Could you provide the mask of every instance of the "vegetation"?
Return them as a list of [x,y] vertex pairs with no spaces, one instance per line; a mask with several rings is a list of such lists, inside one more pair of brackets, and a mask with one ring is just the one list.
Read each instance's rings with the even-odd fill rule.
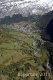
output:
[[[22,23],[26,24],[27,22],[27,26],[29,24],[31,24],[31,27],[28,27],[31,29],[32,26],[32,30],[29,32],[28,33],[26,29],[26,32],[22,31],[23,30],[19,31],[18,31],[16,26],[16,29],[14,29],[14,25],[17,26],[15,25],[19,23],[19,22],[15,24],[15,22],[13,26],[13,24],[8,25],[4,24],[6,25],[0,25],[0,80],[41,80],[41,76],[39,75],[43,72],[41,71],[45,71],[47,73],[49,72],[50,73],[48,68],[47,67],[47,62],[48,58],[47,53],[48,53],[44,45],[42,44],[45,42],[41,43],[40,32],[39,28],[37,27],[36,23],[33,22],[31,23],[27,21],[25,21],[21,23],[24,24]],[[44,78],[46,79],[44,80],[52,80],[50,76],[48,76]],[[26,76],[27,75],[29,76]]]

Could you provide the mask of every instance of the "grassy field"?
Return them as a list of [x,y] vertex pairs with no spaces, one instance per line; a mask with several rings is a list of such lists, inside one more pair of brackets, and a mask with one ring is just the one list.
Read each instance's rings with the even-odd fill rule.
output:
[[[21,32],[23,31],[18,31],[15,29],[10,28],[10,26],[13,26],[11,25],[4,25],[1,27],[0,25],[0,80],[41,80],[40,76],[39,75],[42,71],[44,71],[48,72],[47,65],[46,66],[48,58],[47,53],[48,53],[46,49],[43,45],[42,43],[41,45],[40,34],[39,32],[34,32],[34,30],[29,33],[25,32],[27,33]],[[28,74],[27,73],[37,74],[38,73],[38,76],[34,75],[36,76],[31,76],[31,75],[23,77],[23,73],[24,74]],[[36,31],[37,26],[33,23],[32,25],[33,29],[35,29]],[[47,76],[46,80],[51,80],[49,76],[49,79]],[[22,76],[18,76],[18,74],[21,74]],[[9,27],[6,27],[7,26]]]

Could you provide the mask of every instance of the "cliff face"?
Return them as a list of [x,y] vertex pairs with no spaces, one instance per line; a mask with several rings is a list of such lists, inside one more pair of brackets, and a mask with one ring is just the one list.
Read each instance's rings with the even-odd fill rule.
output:
[[47,26],[46,29],[48,36],[49,34],[50,39],[49,44],[50,42],[50,47],[48,47],[49,55],[50,55],[49,59],[49,63],[51,67],[51,68],[53,72],[53,20],[51,20]]
[[51,20],[47,26],[46,29],[46,31],[50,38],[50,42],[53,42],[53,20]]
[[[53,72],[53,19],[48,23],[48,25],[46,26],[46,28],[45,28],[45,32],[43,33],[44,35],[42,35],[42,37],[46,42],[45,46],[46,46],[47,49],[49,51],[49,64]],[[44,33],[45,33],[45,34]]]

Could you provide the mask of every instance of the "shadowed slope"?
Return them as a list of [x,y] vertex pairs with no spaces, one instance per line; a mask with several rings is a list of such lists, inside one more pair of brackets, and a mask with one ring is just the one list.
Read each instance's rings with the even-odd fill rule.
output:
[[51,43],[52,41],[53,43],[53,20],[51,20],[47,26],[46,29],[48,35],[49,35]]

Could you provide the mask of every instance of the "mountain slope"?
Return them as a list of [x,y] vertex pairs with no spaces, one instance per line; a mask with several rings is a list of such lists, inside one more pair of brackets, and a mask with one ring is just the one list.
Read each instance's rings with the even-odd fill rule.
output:
[[[50,73],[48,68],[47,65],[48,58],[47,53],[48,53],[46,49],[43,44],[44,42],[42,43],[40,36],[40,34],[39,27],[38,29],[34,22],[30,23],[32,22],[25,21],[21,21],[21,22],[14,23],[9,25],[6,24],[0,25],[0,79],[3,80],[15,80],[19,79],[17,80],[21,79],[26,80],[32,80],[30,79],[35,80],[35,79],[39,80],[39,78],[42,79],[42,77],[38,76],[43,72],[41,71],[48,73],[48,72]],[[30,25],[29,30],[32,28],[33,29],[29,32],[28,33],[28,29],[24,32],[21,28],[20,26],[20,30],[17,30],[17,28],[15,29],[12,28],[16,26],[16,25],[21,26],[22,24],[22,27],[25,26],[24,29],[28,26]],[[26,77],[22,76],[25,74],[29,74],[28,73],[31,75],[31,73],[36,75],[37,74],[39,75],[35,77],[36,76],[30,76]],[[50,79],[51,75],[50,77],[46,76],[48,77],[44,77],[49,80],[49,79],[51,80],[53,79]]]
[[[50,41],[46,41],[45,39],[45,41],[41,39],[41,30],[45,29],[48,26],[46,26],[48,23],[53,17],[53,12],[49,12],[49,13],[42,16],[34,16],[24,17],[21,15],[14,15],[11,17],[8,16],[3,19],[1,19],[0,24],[0,80],[23,80],[21,79],[26,80],[43,80],[41,79],[47,80],[51,80],[53,79],[52,75],[52,71],[50,70],[50,66],[48,65],[49,59],[48,55],[49,51],[48,52],[49,47],[51,50],[51,43],[48,42]],[[39,75],[43,73],[48,74],[47,76],[40,76],[42,75]],[[29,72],[30,76],[26,76]],[[36,76],[32,76],[33,73]]]
[[49,11],[51,12],[47,13],[40,17],[40,20],[39,20],[42,27],[45,28],[50,21],[51,20],[53,19],[53,11]]

